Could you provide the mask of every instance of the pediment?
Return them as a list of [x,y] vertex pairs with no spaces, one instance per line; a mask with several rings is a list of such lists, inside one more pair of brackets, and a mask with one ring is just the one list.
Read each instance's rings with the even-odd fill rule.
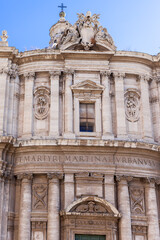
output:
[[99,215],[117,217],[117,218],[121,217],[120,214],[116,208],[111,204],[105,200],[97,197],[91,196],[87,197],[86,197],[76,200],[78,201],[74,201],[70,206],[69,205],[65,211],[61,212],[61,215],[85,215],[83,214],[92,215]]
[[74,92],[78,92],[76,91],[81,92],[83,91],[84,92],[92,91],[97,92],[102,92],[104,90],[104,86],[98,84],[90,80],[86,80],[84,81],[79,83],[71,86],[71,88],[73,91]]

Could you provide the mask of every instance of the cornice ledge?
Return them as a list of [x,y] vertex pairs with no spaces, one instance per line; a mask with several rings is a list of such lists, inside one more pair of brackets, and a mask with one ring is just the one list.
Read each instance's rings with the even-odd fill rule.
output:
[[112,140],[90,139],[86,140],[85,138],[84,141],[84,145],[83,143],[83,139],[66,139],[59,137],[61,138],[54,139],[50,138],[42,139],[18,139],[13,141],[14,147],[23,147],[50,146],[89,146],[104,147],[102,146],[109,147],[118,147],[134,149],[141,149],[148,150],[156,152],[160,152],[160,145],[157,143],[149,143],[141,141],[132,141],[116,140],[118,139]]

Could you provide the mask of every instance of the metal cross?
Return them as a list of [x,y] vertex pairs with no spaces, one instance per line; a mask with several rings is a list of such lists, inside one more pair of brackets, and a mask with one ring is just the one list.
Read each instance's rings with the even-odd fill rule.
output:
[[64,8],[67,8],[67,6],[64,6],[62,2],[61,4],[62,5],[57,7],[61,8],[61,10],[62,12]]

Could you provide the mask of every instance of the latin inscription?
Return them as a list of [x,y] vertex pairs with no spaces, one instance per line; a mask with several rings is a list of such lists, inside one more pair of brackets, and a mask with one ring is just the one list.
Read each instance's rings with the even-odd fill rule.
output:
[[136,157],[116,156],[96,155],[64,155],[44,154],[36,154],[34,155],[29,155],[17,156],[15,160],[15,165],[29,164],[34,163],[32,164],[39,163],[55,163],[59,164],[80,163],[87,164],[95,163],[111,165],[115,166],[117,165],[122,166],[120,165],[128,166],[126,165],[135,166],[149,168],[158,169],[160,168],[160,164],[156,161],[145,158]]

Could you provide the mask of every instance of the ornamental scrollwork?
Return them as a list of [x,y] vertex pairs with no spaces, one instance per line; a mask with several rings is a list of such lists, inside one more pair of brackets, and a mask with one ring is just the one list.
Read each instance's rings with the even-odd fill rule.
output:
[[88,201],[90,202],[86,202],[82,204],[81,204],[74,209],[75,212],[80,213],[108,213],[107,209],[99,204],[93,201]]
[[140,114],[140,94],[137,90],[133,89],[128,89],[125,93],[124,98],[125,96],[125,112],[127,120],[131,122],[135,122],[139,120]]
[[131,187],[130,189],[130,193],[131,209],[131,213],[140,215],[139,214],[141,215],[145,214],[145,210],[144,197],[144,189],[142,188],[135,187]]
[[50,104],[50,90],[46,87],[39,87],[35,90],[34,95],[34,110],[35,110],[34,112],[36,119],[41,120],[42,120],[46,118],[47,118],[49,110]]

